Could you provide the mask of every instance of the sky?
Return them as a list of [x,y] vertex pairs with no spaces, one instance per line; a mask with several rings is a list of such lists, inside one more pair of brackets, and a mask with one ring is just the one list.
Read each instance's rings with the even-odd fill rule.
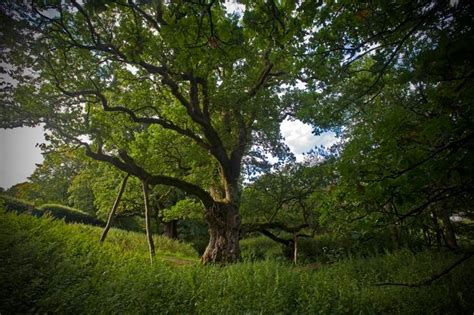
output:
[[[43,161],[40,148],[35,145],[44,142],[43,129],[40,127],[31,128],[25,127],[24,128],[6,129],[0,129],[0,187],[7,189],[13,185],[26,181],[28,176],[32,174],[35,168],[35,164],[40,163]],[[281,133],[287,144],[296,157],[297,161],[302,161],[304,157],[303,153],[307,152],[316,146],[329,146],[333,144],[337,141],[335,134],[329,132],[316,136],[312,133],[312,129],[310,125],[305,124],[298,120],[291,121],[286,119],[280,126]]]
[[293,121],[286,119],[280,126],[280,131],[292,153],[295,155],[297,162],[301,162],[304,158],[304,153],[306,153],[315,147],[323,146],[325,147],[329,147],[336,143],[338,140],[334,132],[325,132],[317,136],[312,133],[312,127],[308,124],[306,124],[298,120],[293,120]]
[[26,181],[27,177],[33,173],[36,163],[42,163],[42,157],[40,148],[35,146],[38,143],[44,143],[43,128],[41,127],[32,128],[28,127],[23,128],[7,129],[0,129],[0,186],[6,189],[15,184]]

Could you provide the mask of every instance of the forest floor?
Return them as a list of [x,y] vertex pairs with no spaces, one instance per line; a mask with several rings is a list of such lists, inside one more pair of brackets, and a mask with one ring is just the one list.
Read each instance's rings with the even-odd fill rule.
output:
[[411,287],[379,284],[388,283],[412,284],[418,283],[443,270],[459,258],[452,253],[428,251],[416,253],[406,250],[371,257],[347,259],[327,265],[321,264],[298,265],[270,260],[238,263],[223,267],[201,265],[196,251],[191,245],[155,236],[157,254],[154,263],[150,263],[145,237],[140,233],[112,230],[103,245],[98,242],[101,228],[78,224],[69,224],[51,217],[36,217],[0,211],[0,314],[18,313],[151,314],[318,314],[455,314],[471,313],[474,309],[474,264],[465,263],[429,286]]

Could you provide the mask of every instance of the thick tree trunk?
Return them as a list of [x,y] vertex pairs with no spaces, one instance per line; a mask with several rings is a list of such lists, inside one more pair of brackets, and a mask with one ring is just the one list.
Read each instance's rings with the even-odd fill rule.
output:
[[208,224],[210,240],[208,245],[201,259],[202,264],[214,263],[219,264],[232,263],[240,260],[240,251],[239,240],[241,223],[239,211],[238,207],[234,204],[230,203],[216,203],[213,206],[206,210],[205,218]]
[[425,244],[427,247],[431,247],[432,245],[431,237],[429,229],[425,227],[423,227],[422,230],[423,230],[423,234],[425,242]]
[[155,209],[154,220],[155,218],[155,223],[157,227],[161,227],[160,226],[162,223],[162,221],[159,215],[159,210],[157,209]]
[[164,228],[164,230],[163,235],[169,238],[173,239],[177,239],[178,237],[177,224],[178,220],[172,220],[168,222],[163,222]]
[[391,241],[394,249],[399,249],[401,244],[400,243],[400,234],[399,227],[395,224],[389,224],[388,227],[388,229]]
[[442,231],[440,227],[438,222],[438,218],[435,211],[432,211],[431,214],[432,222],[435,233],[437,246],[440,247],[442,246]]
[[459,247],[457,243],[454,228],[450,219],[450,214],[447,209],[443,209],[442,212],[442,218],[445,234],[444,232],[445,240],[446,244],[448,248],[455,251],[459,250]]
[[130,175],[128,173],[124,178],[121,185],[119,192],[116,198],[112,208],[109,214],[107,222],[105,227],[100,238],[100,243],[103,243],[112,225],[115,214],[126,186],[127,181]]
[[152,239],[150,212],[149,199],[148,188],[148,184],[144,181],[142,181],[142,186],[144,198],[145,213],[145,217],[146,235],[148,243],[150,255],[150,259],[151,263],[153,263],[153,259],[155,255],[155,248],[153,238]]

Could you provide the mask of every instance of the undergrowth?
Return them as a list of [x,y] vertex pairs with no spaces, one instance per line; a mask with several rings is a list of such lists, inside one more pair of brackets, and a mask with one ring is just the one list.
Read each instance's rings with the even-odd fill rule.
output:
[[[168,252],[159,252],[154,264],[150,265],[143,237],[139,238],[139,234],[113,230],[105,244],[99,245],[97,228],[80,225],[68,225],[48,217],[38,218],[1,212],[0,217],[0,313],[74,313],[97,314],[121,313],[128,314],[243,314],[387,314],[440,314],[471,313],[474,309],[474,265],[468,261],[429,286],[410,288],[399,286],[375,286],[379,282],[417,283],[442,270],[457,258],[452,254],[445,252],[432,252],[414,253],[404,250],[378,257],[347,259],[330,265],[296,266],[270,260],[240,263],[224,267],[198,265],[196,256],[179,244],[174,249],[167,245]],[[184,259],[167,259],[169,254],[176,249]],[[194,263],[181,264],[182,260]]]

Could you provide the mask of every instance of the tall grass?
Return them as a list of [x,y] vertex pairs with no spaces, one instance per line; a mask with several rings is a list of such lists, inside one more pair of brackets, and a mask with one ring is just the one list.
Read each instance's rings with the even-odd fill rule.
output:
[[[138,234],[112,230],[109,241],[100,246],[97,240],[98,229],[81,225],[66,225],[62,221],[0,212],[0,313],[74,313],[97,314],[121,313],[128,314],[291,314],[440,314],[471,313],[474,308],[474,268],[472,263],[467,262],[430,286],[415,288],[373,285],[385,281],[413,283],[425,279],[451,263],[456,257],[449,253],[426,252],[417,254],[407,251],[401,251],[381,257],[350,259],[314,269],[310,266],[293,266],[269,260],[261,262],[249,262],[220,267],[181,263],[185,261],[198,262],[177,243],[177,249],[168,248],[169,252],[159,252],[160,259],[150,266],[146,247]],[[165,259],[174,249],[180,251],[183,258]]]

